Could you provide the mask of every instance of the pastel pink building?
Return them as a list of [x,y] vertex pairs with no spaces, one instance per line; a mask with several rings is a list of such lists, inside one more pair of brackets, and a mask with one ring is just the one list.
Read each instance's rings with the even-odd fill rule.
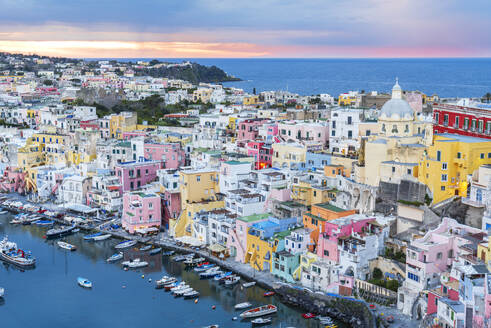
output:
[[290,121],[288,122],[282,122],[278,124],[278,135],[286,141],[293,140],[299,142],[303,142],[308,141],[317,143],[321,143],[324,145],[326,145],[329,138],[329,128],[328,124],[322,123],[301,123],[294,121]]
[[122,138],[125,140],[129,140],[135,137],[144,137],[148,134],[146,133],[148,132],[139,130],[140,131],[127,131],[122,133]]
[[235,260],[244,264],[247,247],[247,236],[249,228],[254,224],[268,220],[271,214],[267,213],[265,214],[259,214],[243,217],[237,218],[235,222],[235,228],[229,230],[229,236],[232,238],[227,238],[227,246],[230,251],[231,257],[235,257]]
[[22,193],[24,192],[25,184],[25,177],[27,173],[23,172],[21,169],[13,167],[7,167],[3,173],[0,179],[0,190],[6,192],[11,193],[15,192]]
[[268,119],[255,118],[257,119],[247,119],[242,121],[238,124],[237,137],[237,142],[244,141],[250,141],[254,140],[258,137],[259,131],[258,127],[271,121]]
[[136,190],[147,184],[156,180],[157,178],[157,170],[162,169],[162,163],[159,161],[134,161],[130,162],[125,162],[116,164],[115,168],[115,172],[121,183],[123,190],[123,192]]
[[254,157],[254,169],[258,170],[266,168],[270,168],[272,165],[272,160],[273,150],[270,144],[265,143],[260,141],[249,141],[247,144],[247,155]]
[[142,230],[154,227],[160,229],[161,223],[161,201],[160,196],[154,193],[132,192],[128,192],[123,195],[123,206],[122,227],[130,233],[135,233],[136,230]]
[[317,251],[317,255],[330,261],[335,264],[339,263],[339,254],[341,250],[338,247],[340,240],[350,236],[354,233],[360,234],[369,230],[370,223],[375,222],[375,218],[370,218],[358,220],[346,220],[346,218],[338,219],[324,222],[324,233],[319,235]]
[[159,143],[144,143],[144,158],[148,160],[153,160],[162,161],[164,169],[177,169],[180,167],[185,165],[185,151],[181,147],[180,143],[167,143],[163,144]]
[[97,119],[92,120],[80,121],[80,128],[84,129],[85,130],[89,129],[98,130],[100,129],[99,123]]

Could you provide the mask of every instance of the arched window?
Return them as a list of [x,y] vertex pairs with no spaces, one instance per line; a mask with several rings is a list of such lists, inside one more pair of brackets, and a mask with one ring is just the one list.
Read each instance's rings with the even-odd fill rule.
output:
[[392,132],[393,133],[398,133],[397,125],[393,125]]
[[405,129],[405,133],[408,133],[409,131],[409,126],[410,125],[406,124]]
[[386,132],[385,124],[382,124],[382,132]]

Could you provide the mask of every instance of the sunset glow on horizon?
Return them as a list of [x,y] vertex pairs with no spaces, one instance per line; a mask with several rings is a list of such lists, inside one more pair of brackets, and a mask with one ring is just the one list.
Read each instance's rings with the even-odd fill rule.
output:
[[64,2],[56,0],[48,0],[42,3],[0,0],[3,9],[0,13],[0,51],[81,58],[205,58],[296,57],[313,58],[440,57],[491,57],[491,51],[491,23],[486,14],[491,8],[491,2],[484,0],[478,0],[468,3],[451,0],[440,3],[431,3],[421,0],[401,0],[396,2],[385,0],[348,0],[341,2],[314,0],[304,3],[268,0],[234,4],[218,0],[183,0],[178,4],[143,0],[137,3],[123,0],[116,5],[108,0],[93,2]]

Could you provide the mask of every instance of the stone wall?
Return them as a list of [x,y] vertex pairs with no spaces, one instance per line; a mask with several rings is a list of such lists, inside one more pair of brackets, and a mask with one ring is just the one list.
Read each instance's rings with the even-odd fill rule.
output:
[[283,303],[290,305],[294,307],[303,309],[306,311],[322,315],[334,317],[343,322],[350,324],[354,327],[367,328],[376,328],[375,318],[364,301],[339,296],[311,293],[306,290],[298,288],[293,288],[286,285],[280,285],[275,288],[277,295]]

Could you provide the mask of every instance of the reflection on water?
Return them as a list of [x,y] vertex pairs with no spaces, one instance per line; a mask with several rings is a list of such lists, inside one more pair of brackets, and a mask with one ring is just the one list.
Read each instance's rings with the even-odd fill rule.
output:
[[[273,323],[264,327],[321,327],[317,320],[306,320],[301,317],[301,312],[279,303],[275,298],[263,298],[264,291],[261,287],[243,288],[240,284],[227,288],[212,279],[205,280],[192,270],[187,270],[183,263],[172,262],[169,257],[161,254],[151,255],[147,252],[141,252],[137,247],[123,250],[124,260],[115,263],[107,264],[106,259],[118,251],[113,248],[119,241],[113,238],[97,242],[84,241],[83,232],[68,236],[60,239],[77,246],[77,251],[72,252],[59,248],[55,240],[47,240],[43,238],[48,228],[34,225],[28,226],[9,225],[9,215],[0,216],[0,237],[6,234],[21,248],[32,251],[38,262],[35,270],[23,271],[14,266],[3,263],[0,267],[0,286],[6,288],[5,299],[0,299],[0,316],[2,320],[1,327],[27,327],[30,323],[23,313],[29,311],[29,317],[37,319],[37,327],[60,327],[70,325],[71,328],[116,326],[129,327],[155,326],[158,322],[167,327],[200,327],[216,323],[223,327],[252,327],[249,321],[232,321],[232,317],[238,317],[240,313],[233,308],[235,304],[248,301],[256,305],[271,303],[278,306],[278,313],[273,318]],[[201,293],[197,304],[192,300],[173,297],[171,293],[155,289],[154,281],[160,278],[164,275],[175,276],[185,281],[193,288]],[[148,262],[149,266],[142,269],[123,271],[120,262],[136,258]],[[75,284],[78,276],[86,277],[94,283],[93,290],[83,290]],[[216,311],[210,308],[215,305]]]

